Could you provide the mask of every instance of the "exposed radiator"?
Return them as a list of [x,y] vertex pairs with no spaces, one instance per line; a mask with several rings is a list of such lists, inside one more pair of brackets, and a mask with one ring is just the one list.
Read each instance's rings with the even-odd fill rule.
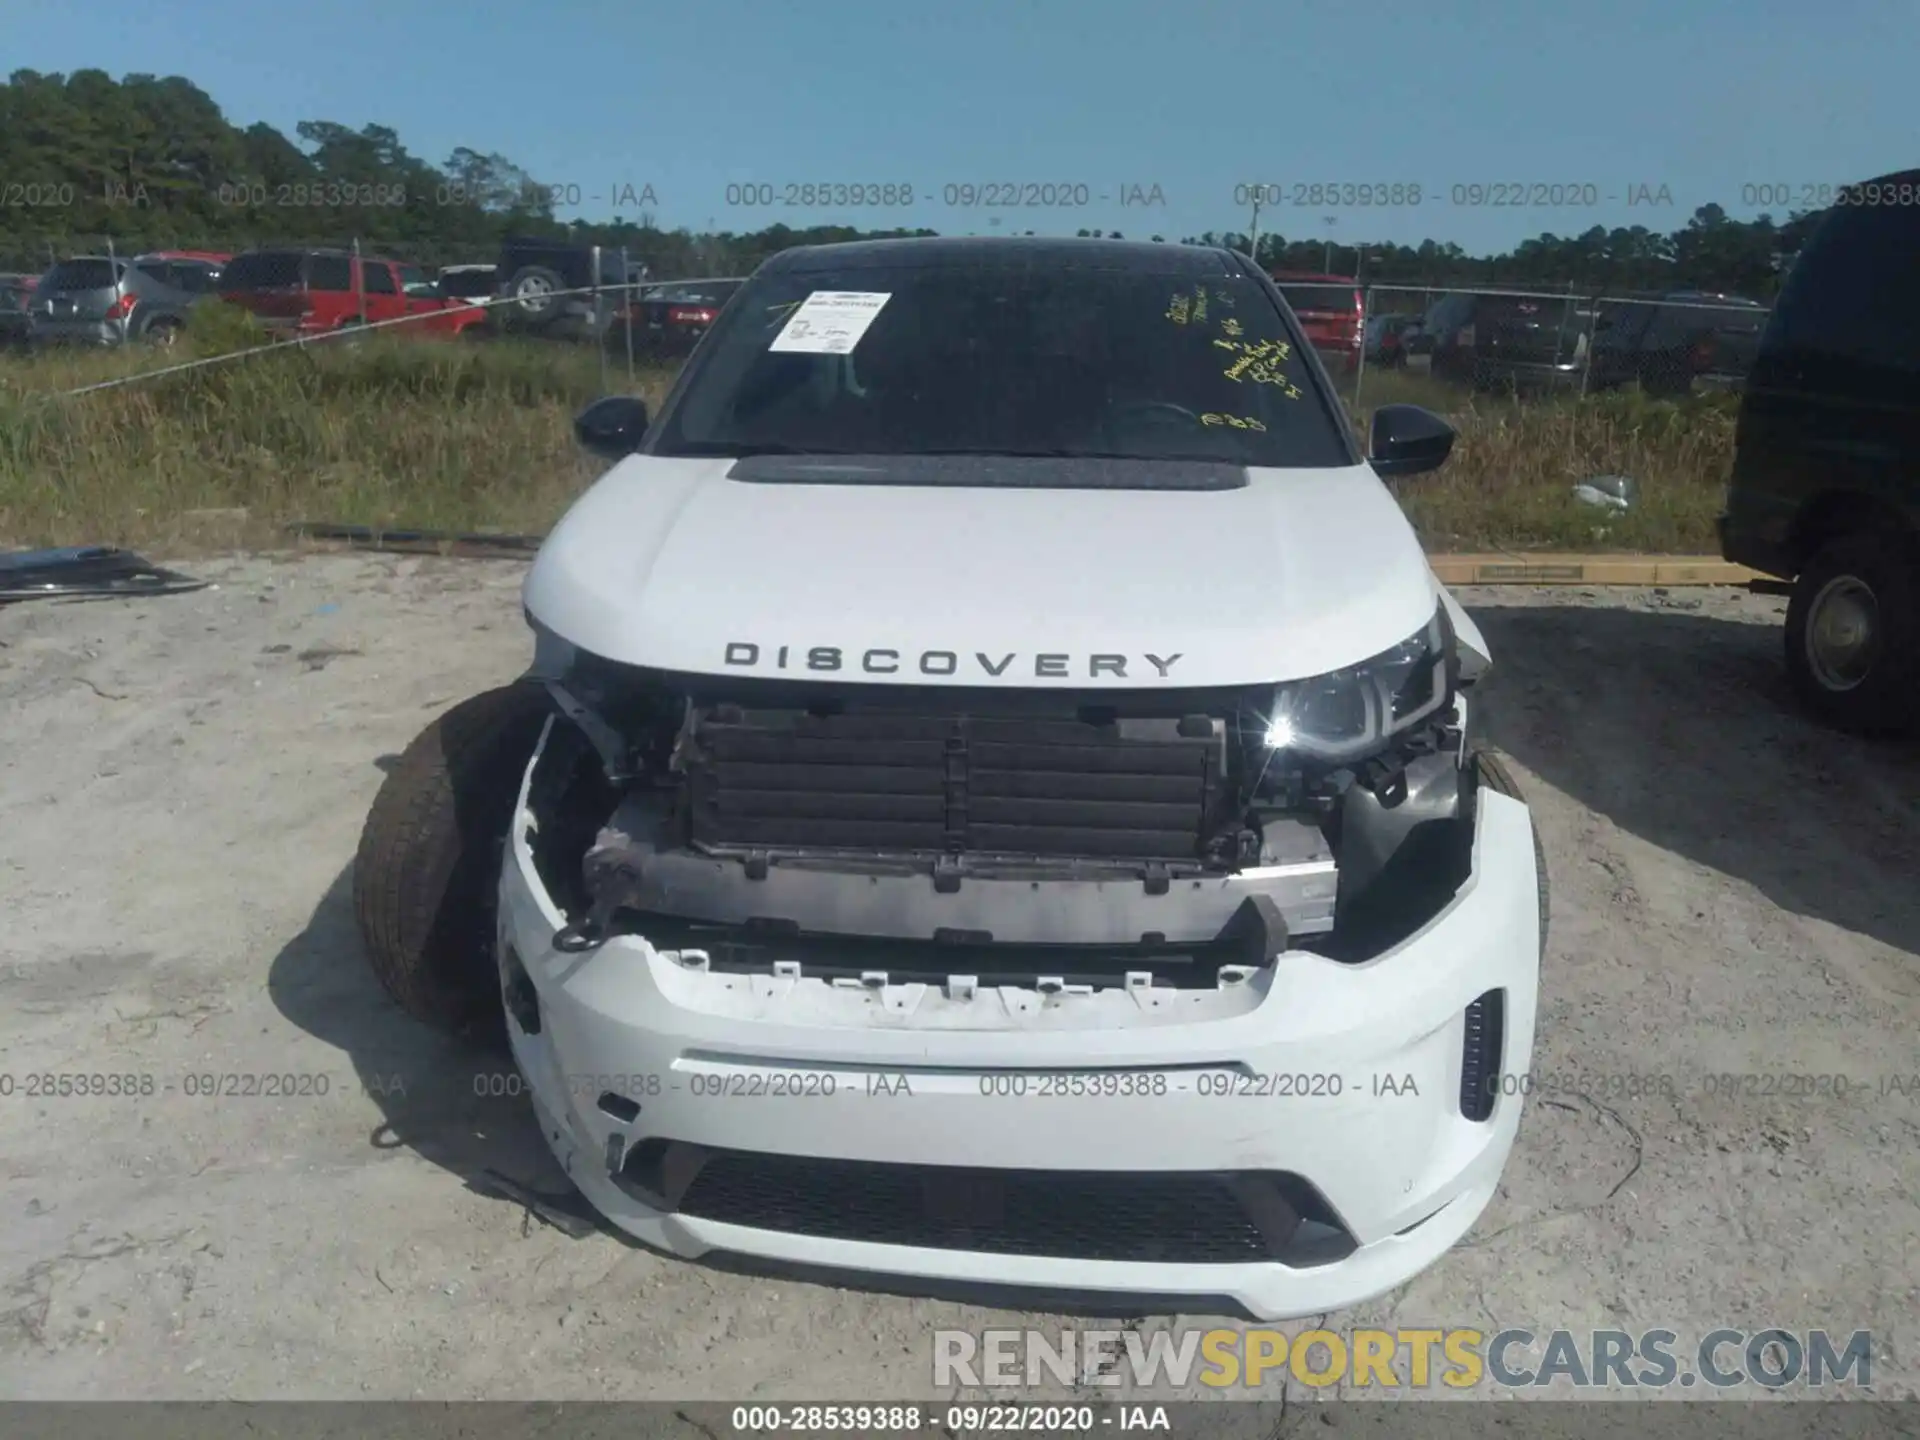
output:
[[690,783],[692,842],[711,851],[877,851],[929,856],[957,855],[1186,861],[1200,860],[1223,799],[1221,728],[1207,718],[1089,724],[1074,719],[886,712],[832,714],[720,707],[698,716],[685,762]]

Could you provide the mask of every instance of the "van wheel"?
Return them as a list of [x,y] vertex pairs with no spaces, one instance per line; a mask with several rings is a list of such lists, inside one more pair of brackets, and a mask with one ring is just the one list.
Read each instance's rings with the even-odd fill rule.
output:
[[175,345],[182,327],[179,321],[164,317],[155,320],[149,325],[144,333],[143,338],[148,344],[158,348],[171,348]]
[[[1489,748],[1481,748],[1474,751],[1471,757],[1477,785],[1525,803],[1525,797],[1504,756]],[[1541,952],[1544,957],[1548,935],[1550,916],[1550,889],[1549,876],[1537,820],[1529,812],[1536,867]]]
[[443,712],[412,742],[382,784],[368,815],[353,864],[354,914],[373,969],[383,988],[409,1015],[448,1034],[490,1041],[504,1036],[500,985],[494,955],[499,866],[523,774],[551,706],[543,687],[519,683],[483,692]]
[[1920,718],[1920,567],[1916,567],[1911,540],[1863,532],[1832,538],[1815,553],[1796,580],[1788,610],[1785,639],[1787,671],[1797,696],[1821,721],[1850,732],[1868,735],[1910,733]]

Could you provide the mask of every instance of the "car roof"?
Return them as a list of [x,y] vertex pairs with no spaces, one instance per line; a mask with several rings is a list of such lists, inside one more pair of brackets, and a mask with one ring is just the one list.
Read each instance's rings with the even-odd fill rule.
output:
[[1920,168],[1912,168],[1874,177],[1857,183],[1861,184],[1878,185],[1906,183],[1920,183]]
[[1358,277],[1315,272],[1294,272],[1278,271],[1272,273],[1272,278],[1279,283],[1308,282],[1330,284],[1358,284]]
[[[265,246],[243,252],[231,258],[236,260],[245,256],[268,254],[294,254],[304,256],[315,256],[345,258],[356,258],[351,250],[335,247],[288,245]],[[366,263],[387,263],[406,264],[415,262],[399,261],[390,256],[363,252],[357,257]]]
[[757,273],[772,274],[872,268],[960,268],[1007,265],[1051,269],[1117,270],[1143,274],[1223,277],[1242,273],[1238,258],[1224,248],[1169,243],[1086,238],[990,236],[986,237],[916,237],[848,242],[792,248],[766,259]]

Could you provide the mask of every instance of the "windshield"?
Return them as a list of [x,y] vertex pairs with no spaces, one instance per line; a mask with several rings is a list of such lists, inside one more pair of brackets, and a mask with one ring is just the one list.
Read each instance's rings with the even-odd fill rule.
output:
[[43,282],[43,288],[49,290],[92,290],[109,288],[115,284],[115,267],[108,259],[77,259],[59,262],[47,274]]
[[665,418],[655,453],[678,455],[785,453],[893,455],[967,454],[1215,460],[1269,467],[1340,466],[1354,463],[1334,416],[1268,293],[1245,276],[1196,278],[1128,271],[935,266],[775,274],[749,282],[708,339],[684,395]]
[[437,298],[443,293],[437,283],[426,275],[421,267],[409,264],[400,264],[398,268],[402,293],[415,298]]
[[737,280],[710,280],[677,282],[656,287],[646,292],[644,298],[652,302],[724,304],[744,282]]

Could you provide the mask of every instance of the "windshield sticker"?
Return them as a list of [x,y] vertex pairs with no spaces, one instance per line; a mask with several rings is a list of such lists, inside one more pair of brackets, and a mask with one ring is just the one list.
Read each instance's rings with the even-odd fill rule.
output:
[[1223,377],[1236,383],[1251,379],[1254,383],[1274,385],[1291,399],[1300,399],[1303,392],[1287,378],[1279,367],[1291,355],[1288,343],[1270,339],[1252,342],[1215,339],[1210,343],[1233,353],[1239,357],[1222,371]]
[[890,293],[865,292],[815,291],[801,303],[769,345],[769,351],[825,354],[846,354],[852,351],[890,297]]
[[1200,416],[1202,425],[1209,427],[1222,426],[1264,433],[1268,427],[1259,420],[1217,413],[1207,413]]

